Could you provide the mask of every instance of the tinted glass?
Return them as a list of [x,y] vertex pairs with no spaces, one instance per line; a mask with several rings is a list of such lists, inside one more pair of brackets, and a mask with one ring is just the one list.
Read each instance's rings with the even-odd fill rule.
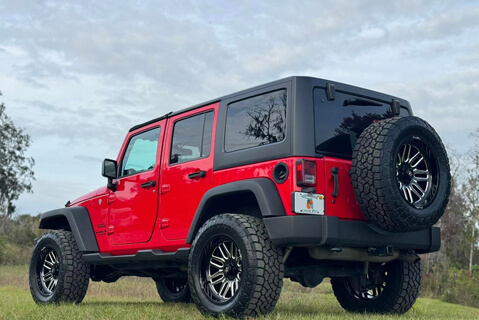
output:
[[146,171],[151,170],[155,167],[157,150],[160,128],[156,128],[151,130],[141,133],[132,137],[129,142],[122,162],[122,166],[120,176],[132,175]]
[[209,156],[211,148],[212,129],[213,121],[213,112],[209,112],[196,115],[176,122],[173,131],[172,144],[170,158],[170,164],[182,163]]
[[205,118],[203,136],[202,156],[204,157],[208,157],[210,155],[211,149],[212,134],[213,124],[214,114],[213,112],[209,112],[205,114]]
[[[328,101],[326,97],[325,90],[320,88],[314,88],[314,95],[315,136],[316,146],[316,152],[340,156],[351,157],[353,149],[357,139],[364,129],[375,121],[385,119],[393,116],[392,110],[390,105],[344,93],[336,91],[336,97],[334,101]],[[401,115],[408,115],[407,109],[401,108]]]
[[286,111],[287,99],[286,90],[279,90],[273,92],[253,97],[230,104],[227,111],[225,139],[225,151],[228,152],[279,142],[284,140],[286,132]]

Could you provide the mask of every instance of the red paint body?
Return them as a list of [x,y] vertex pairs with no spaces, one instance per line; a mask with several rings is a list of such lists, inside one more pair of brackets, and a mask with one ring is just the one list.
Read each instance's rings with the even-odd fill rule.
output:
[[[128,133],[117,158],[120,164],[130,138],[136,134],[157,127],[161,128],[156,161],[154,170],[116,179],[117,191],[113,192],[105,187],[99,189],[74,201],[71,206],[84,206],[89,210],[93,226],[101,253],[132,254],[144,249],[160,249],[164,251],[175,251],[179,248],[190,246],[185,241],[197,207],[205,193],[212,188],[228,183],[241,180],[264,177],[272,180],[273,167],[279,162],[286,163],[290,172],[286,181],[276,185],[287,215],[296,215],[291,210],[291,193],[302,189],[296,185],[295,164],[298,159],[308,159],[316,162],[316,193],[325,195],[325,214],[339,217],[343,219],[366,220],[355,199],[348,172],[351,168],[351,161],[334,158],[289,157],[221,170],[213,171],[215,137],[219,103],[215,103],[210,105],[179,114],[173,117],[161,120]],[[211,151],[208,157],[183,163],[170,165],[169,158],[173,126],[175,121],[210,110],[214,111]],[[334,186],[330,171],[333,166],[339,168],[339,186],[338,195],[335,199],[331,196]],[[206,171],[206,176],[190,179],[188,175],[202,170]],[[156,180],[156,186],[142,189],[140,184],[151,180]]]

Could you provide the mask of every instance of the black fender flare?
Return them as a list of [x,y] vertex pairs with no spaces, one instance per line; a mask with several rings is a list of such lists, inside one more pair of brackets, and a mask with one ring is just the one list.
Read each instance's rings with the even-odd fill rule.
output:
[[57,230],[62,229],[71,231],[77,243],[78,247],[81,252],[98,252],[99,250],[92,224],[87,208],[79,206],[77,207],[70,207],[53,210],[42,214],[40,220],[39,229],[50,229]]
[[205,213],[205,209],[210,201],[219,196],[240,192],[249,191],[253,193],[258,203],[262,217],[287,216],[280,196],[275,184],[271,179],[265,178],[255,178],[253,179],[242,180],[221,185],[211,189],[204,194],[198,206],[190,227],[186,240],[187,245],[193,242],[195,236],[201,225],[198,225],[201,218]]

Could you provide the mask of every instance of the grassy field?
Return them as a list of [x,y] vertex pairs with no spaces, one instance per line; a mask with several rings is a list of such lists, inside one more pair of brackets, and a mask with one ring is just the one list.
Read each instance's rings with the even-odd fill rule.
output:
[[[29,292],[26,266],[0,267],[0,319],[108,319],[206,319],[197,310],[194,304],[163,304],[159,298],[152,280],[133,277],[121,279],[114,284],[97,283],[91,282],[87,296],[81,305],[37,306],[33,301]],[[294,283],[286,281],[281,298],[274,312],[263,319],[396,319],[479,319],[479,309],[445,303],[438,300],[424,299],[419,299],[411,311],[402,316],[395,316],[352,314],[347,313],[340,307],[331,291],[329,283],[325,283],[314,289],[306,289]]]

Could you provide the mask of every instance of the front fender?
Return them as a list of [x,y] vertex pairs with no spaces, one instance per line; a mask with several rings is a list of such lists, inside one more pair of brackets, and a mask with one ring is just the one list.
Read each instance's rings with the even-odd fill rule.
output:
[[62,229],[71,231],[77,243],[79,250],[83,252],[98,252],[99,249],[88,211],[85,207],[68,207],[50,211],[41,215],[39,227],[41,229],[53,229],[55,230]]

